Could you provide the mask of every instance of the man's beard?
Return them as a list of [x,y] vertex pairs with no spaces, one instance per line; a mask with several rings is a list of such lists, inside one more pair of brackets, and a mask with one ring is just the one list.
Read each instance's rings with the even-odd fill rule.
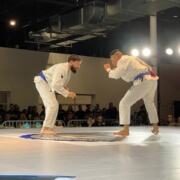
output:
[[77,71],[72,65],[71,67],[71,71],[74,73],[78,72]]

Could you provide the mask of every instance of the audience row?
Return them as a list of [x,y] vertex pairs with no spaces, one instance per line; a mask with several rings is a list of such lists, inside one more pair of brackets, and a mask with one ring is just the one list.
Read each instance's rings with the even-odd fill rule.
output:
[[[76,111],[73,110],[73,106],[71,105],[68,106],[67,110],[63,109],[61,104],[59,104],[59,108],[57,118],[57,120],[62,120],[65,122],[66,126],[70,120],[77,119],[88,119],[87,123],[82,125],[85,126],[104,126],[115,125],[119,125],[119,113],[116,107],[114,107],[112,102],[110,102],[109,105],[108,109],[104,108],[101,109],[99,104],[95,104],[97,105],[92,109],[91,110],[91,105],[87,104],[83,111],[82,105],[78,105],[78,110]],[[4,121],[13,120],[44,120],[45,116],[45,108],[43,105],[40,113],[38,113],[37,108],[36,106],[28,106],[28,108],[21,111],[18,105],[16,104],[10,104],[9,110],[6,111],[3,109],[3,105],[0,105],[0,123],[1,125]],[[149,124],[146,110],[144,106],[141,106],[139,111],[137,114],[135,111],[134,115],[131,115],[131,124],[134,125],[145,125]],[[113,123],[108,121],[104,121],[108,119],[114,120]]]

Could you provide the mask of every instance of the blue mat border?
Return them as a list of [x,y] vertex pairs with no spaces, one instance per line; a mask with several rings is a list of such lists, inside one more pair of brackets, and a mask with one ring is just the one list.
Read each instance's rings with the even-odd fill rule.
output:
[[19,179],[26,178],[66,178],[70,179],[71,177],[71,179],[77,177],[75,176],[69,176],[55,175],[0,175],[0,178],[21,178]]
[[[63,141],[78,142],[116,142],[113,140],[55,140],[57,139],[53,140],[54,141]],[[25,139],[40,140],[51,140],[53,139],[49,139],[35,138],[31,136],[36,135],[38,134],[25,134],[27,135],[22,135],[19,137]]]

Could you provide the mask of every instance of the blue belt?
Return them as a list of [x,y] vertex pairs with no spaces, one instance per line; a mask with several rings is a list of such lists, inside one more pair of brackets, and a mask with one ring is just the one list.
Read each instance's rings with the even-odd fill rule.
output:
[[134,78],[134,81],[140,78],[141,78],[146,75],[151,75],[151,73],[149,72],[145,72],[143,73],[142,73],[138,75]]
[[43,72],[40,72],[39,75],[46,83],[48,83],[45,76],[44,76]]
[[[151,73],[149,72],[146,72],[142,73],[136,76],[133,81],[134,83],[134,81],[139,79],[145,76],[146,75],[151,75]],[[130,89],[131,92],[133,86],[133,84]]]

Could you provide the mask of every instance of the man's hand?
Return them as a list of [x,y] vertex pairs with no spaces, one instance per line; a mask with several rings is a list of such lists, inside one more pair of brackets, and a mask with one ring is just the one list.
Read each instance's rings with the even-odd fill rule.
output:
[[69,92],[68,97],[72,98],[72,99],[76,98],[76,94],[73,92]]
[[88,118],[87,122],[88,126],[89,127],[90,127],[94,124],[95,120],[91,118]]
[[107,69],[111,69],[111,68],[110,64],[104,64],[104,68],[107,72]]
[[64,87],[65,90],[69,91],[69,88],[68,87]]

